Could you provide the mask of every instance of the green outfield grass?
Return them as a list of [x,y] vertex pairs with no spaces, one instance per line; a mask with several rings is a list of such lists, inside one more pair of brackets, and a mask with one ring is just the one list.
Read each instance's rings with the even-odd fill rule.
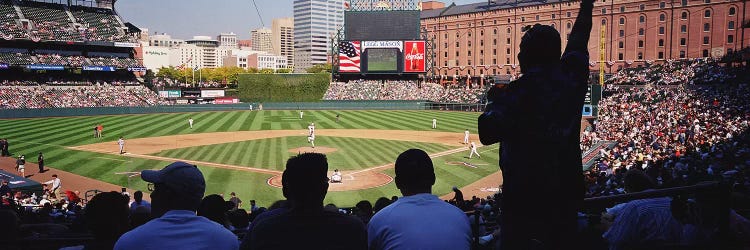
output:
[[[288,151],[295,148],[310,146],[305,136],[295,136],[293,137],[281,137],[229,143],[167,150],[152,155],[174,158],[202,161],[283,171],[285,167],[286,159],[298,153]],[[454,148],[440,144],[399,141],[341,137],[317,136],[315,143],[317,147],[326,147],[338,149],[337,151],[326,154],[330,168],[344,170],[358,170],[392,163],[401,152],[411,148],[420,148],[431,154],[448,150]],[[247,154],[248,151],[258,153],[253,155]]]
[[[477,113],[424,111],[305,111],[304,119],[299,119],[299,111],[235,111],[231,112],[211,112],[135,115],[0,120],[0,138],[9,138],[11,154],[25,154],[30,162],[35,162],[37,152],[44,152],[47,166],[118,185],[145,190],[145,184],[137,178],[129,180],[121,172],[134,172],[146,169],[160,169],[170,162],[71,150],[64,147],[111,141],[113,145],[120,135],[126,139],[192,133],[259,130],[296,129],[304,131],[310,122],[315,122],[317,129],[358,129],[429,130],[433,117],[439,121],[437,131],[462,132],[467,128],[475,135]],[[222,193],[237,192],[243,200],[255,199],[265,206],[282,197],[279,190],[265,184],[270,175],[201,166],[208,183],[208,193]],[[352,138],[320,138],[316,141],[320,146],[330,142],[362,153],[358,155],[330,157],[333,159],[339,158],[335,164],[348,165],[378,164],[394,160],[398,151],[405,147],[419,147],[431,152],[442,151],[443,145],[416,143],[394,143],[390,141],[372,140],[373,148]],[[484,162],[488,165],[476,169],[454,166],[444,166],[436,159],[438,182],[435,188],[436,193],[448,193],[453,185],[462,186],[497,170],[497,151],[479,159],[470,162]],[[259,142],[249,141],[224,144],[220,153],[207,154],[203,161],[217,161],[222,160],[243,163],[245,159],[227,157],[227,150],[241,151],[243,146],[255,144],[257,148],[270,148],[266,151],[256,152],[264,157],[256,157],[250,152],[252,159],[245,161],[252,167],[270,167],[279,170],[283,169],[279,164],[263,164],[263,162],[283,162],[289,154],[277,143],[278,154],[271,154],[271,144],[263,145]],[[381,196],[399,195],[393,186],[389,185],[384,187],[352,192],[332,192],[327,199],[341,206],[350,206],[362,199],[373,200]],[[93,127],[100,122],[104,127],[104,138],[93,138]],[[282,138],[266,140],[287,140],[287,147],[296,140],[307,140],[302,136],[298,138]],[[188,129],[187,120],[190,116],[195,120],[194,129]],[[370,154],[372,150],[383,151],[383,155]],[[334,117],[341,114],[341,120],[338,124]],[[458,153],[455,157],[459,158],[467,154]],[[304,142],[292,147],[305,146]],[[256,164],[257,158],[261,158],[260,165]],[[196,150],[208,150],[206,146]],[[178,153],[168,151],[161,154]]]

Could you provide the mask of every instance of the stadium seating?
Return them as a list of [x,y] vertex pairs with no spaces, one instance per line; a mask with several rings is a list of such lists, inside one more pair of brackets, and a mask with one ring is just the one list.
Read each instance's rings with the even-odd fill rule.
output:
[[122,42],[129,41],[129,39],[120,28],[124,27],[111,11],[106,9],[81,8],[81,9],[71,11],[78,23],[82,24],[87,28],[86,33],[86,37],[88,40],[109,41],[113,41]]
[[25,65],[29,64],[34,63],[32,56],[26,53],[0,53],[0,63],[3,63],[11,65]]
[[0,31],[3,37],[0,37],[0,39],[4,39],[8,40],[16,38],[22,38],[26,36],[27,32],[18,25],[17,19],[19,19],[17,12],[13,6],[4,3],[0,3]]
[[472,88],[468,88],[456,86],[450,86],[444,87],[435,83],[424,83],[419,86],[415,81],[375,81],[361,80],[344,83],[338,82],[331,83],[324,97],[324,100],[427,100],[435,102],[450,103],[479,103],[485,90],[476,86]]
[[129,58],[106,57],[93,57],[88,60],[92,62],[88,65],[95,66],[117,66],[118,68],[137,67],[140,65],[135,59]]
[[31,30],[31,38],[35,36],[41,40],[52,41],[71,41],[80,40],[80,37],[73,26],[66,10],[60,8],[61,6],[45,4],[41,5],[37,3],[30,2],[20,7],[24,15],[27,19],[33,20],[34,24]]
[[[156,93],[143,86],[136,83],[117,82],[117,84],[92,85],[92,82],[58,82],[46,84],[48,86],[21,86],[0,88],[0,109],[20,109],[47,108],[90,107],[118,107],[163,105],[169,104],[160,99]],[[20,85],[19,82],[9,82],[2,85]],[[80,85],[78,86],[68,86],[70,85]],[[30,82],[22,82],[28,84]]]

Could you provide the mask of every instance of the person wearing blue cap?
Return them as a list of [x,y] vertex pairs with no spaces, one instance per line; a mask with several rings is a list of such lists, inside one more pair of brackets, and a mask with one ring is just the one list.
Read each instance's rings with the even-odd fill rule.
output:
[[239,242],[234,234],[220,225],[204,217],[195,215],[205,192],[205,178],[197,166],[183,162],[175,162],[160,170],[145,170],[141,172],[141,178],[148,183],[148,188],[151,193],[152,207],[152,215],[155,219],[123,235],[117,242],[114,249],[239,249]]

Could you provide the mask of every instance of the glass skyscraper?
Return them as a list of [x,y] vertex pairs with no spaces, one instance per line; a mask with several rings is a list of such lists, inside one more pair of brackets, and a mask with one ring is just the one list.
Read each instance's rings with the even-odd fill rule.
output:
[[294,68],[295,72],[303,72],[314,65],[327,63],[331,48],[331,37],[335,35],[338,29],[342,28],[344,21],[344,0],[294,0],[294,54],[295,52]]

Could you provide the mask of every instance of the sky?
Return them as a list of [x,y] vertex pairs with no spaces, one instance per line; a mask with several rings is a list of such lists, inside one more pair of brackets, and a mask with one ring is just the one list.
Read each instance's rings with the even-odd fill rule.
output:
[[[214,37],[220,33],[234,32],[241,39],[249,39],[251,30],[263,27],[252,0],[120,0],[116,2],[115,9],[125,22],[129,22],[140,28],[148,28],[150,35],[155,32],[168,34],[175,38],[187,39],[199,35],[204,35]],[[270,28],[273,18],[292,17],[292,6],[293,0],[255,0],[266,28]],[[486,0],[454,0],[444,1],[448,6],[452,1],[459,5],[478,2],[482,2]]]

